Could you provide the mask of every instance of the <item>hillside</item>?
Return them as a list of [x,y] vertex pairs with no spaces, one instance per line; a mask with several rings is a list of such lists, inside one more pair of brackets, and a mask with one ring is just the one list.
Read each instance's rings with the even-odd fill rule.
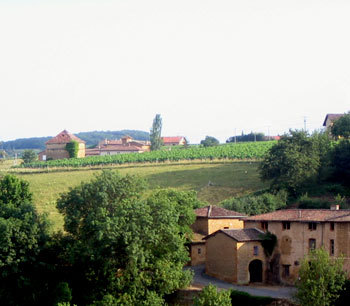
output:
[[[182,190],[193,190],[197,191],[199,199],[214,204],[233,196],[238,196],[266,188],[267,184],[260,181],[257,170],[258,162],[216,161],[184,161],[180,162],[153,164],[134,164],[114,166],[104,166],[103,169],[110,168],[118,170],[122,174],[135,174],[140,176],[147,180],[150,186],[149,191],[158,187],[170,187]],[[56,201],[60,193],[68,191],[69,188],[76,186],[82,182],[90,180],[95,174],[102,170],[92,170],[88,168],[79,168],[69,171],[65,170],[49,172],[25,169],[8,169],[13,164],[9,161],[7,164],[3,164],[2,174],[10,171],[18,172],[16,174],[30,183],[30,188],[34,195],[34,201],[39,211],[48,213],[50,219],[53,223],[56,230],[62,228],[63,223],[63,219],[56,209]]]
[[[100,141],[106,139],[120,139],[123,135],[128,135],[135,139],[140,140],[149,140],[149,133],[144,131],[134,130],[122,130],[120,131],[95,131],[75,133],[75,135],[85,141],[87,146],[91,146],[95,145]],[[48,136],[46,137],[42,137],[22,138],[10,141],[0,142],[0,150],[5,150],[6,152],[10,152],[14,150],[24,150],[26,149],[41,150],[45,149],[45,142],[49,140],[53,136]]]

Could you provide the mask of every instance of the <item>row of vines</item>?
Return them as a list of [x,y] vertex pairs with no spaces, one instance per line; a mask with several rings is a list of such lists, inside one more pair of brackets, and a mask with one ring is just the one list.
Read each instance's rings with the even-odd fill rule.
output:
[[163,150],[140,153],[134,153],[99,156],[91,156],[83,158],[77,158],[57,160],[52,160],[44,162],[35,162],[21,165],[18,167],[35,168],[58,167],[75,167],[94,166],[112,164],[139,163],[173,161],[207,159],[261,159],[265,154],[275,143],[273,140],[268,142],[258,142],[246,143],[228,144],[212,147],[208,147],[192,146],[188,148],[174,148],[170,150]]

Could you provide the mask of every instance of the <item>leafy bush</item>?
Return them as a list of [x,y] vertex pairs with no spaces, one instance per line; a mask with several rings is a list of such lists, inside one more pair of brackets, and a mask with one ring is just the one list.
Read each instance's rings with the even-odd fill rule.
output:
[[194,302],[194,306],[231,306],[230,293],[230,291],[222,290],[223,291],[218,291],[216,287],[214,285],[210,284],[208,286],[204,287],[201,293],[195,298]]
[[33,162],[37,159],[37,157],[36,153],[32,150],[25,150],[23,154],[22,153],[22,158],[24,162],[24,163],[28,163]]
[[248,215],[253,215],[265,213],[277,210],[286,206],[287,198],[287,192],[282,190],[275,194],[268,193],[264,193],[260,195],[250,195],[239,198],[233,198],[222,201],[220,205],[227,209],[233,210],[239,212],[244,213]]

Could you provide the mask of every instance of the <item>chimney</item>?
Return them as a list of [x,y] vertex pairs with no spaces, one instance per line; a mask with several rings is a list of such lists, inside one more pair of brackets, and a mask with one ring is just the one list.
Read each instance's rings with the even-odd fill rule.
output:
[[339,204],[333,204],[330,206],[330,210],[339,210],[340,206]]

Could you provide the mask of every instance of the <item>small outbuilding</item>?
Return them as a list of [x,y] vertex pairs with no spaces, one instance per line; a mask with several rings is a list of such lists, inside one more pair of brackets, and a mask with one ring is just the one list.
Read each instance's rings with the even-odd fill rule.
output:
[[239,284],[258,283],[265,281],[264,271],[266,258],[261,243],[264,232],[256,228],[247,228],[245,229],[227,229],[219,230],[204,238],[206,242],[206,262],[205,266],[206,274],[225,281]]

